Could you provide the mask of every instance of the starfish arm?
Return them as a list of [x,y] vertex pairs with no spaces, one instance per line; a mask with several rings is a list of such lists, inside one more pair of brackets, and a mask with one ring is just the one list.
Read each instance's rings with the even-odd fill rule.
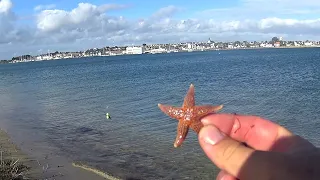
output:
[[188,125],[183,122],[185,121],[180,120],[182,121],[179,121],[177,130],[177,134],[176,139],[174,143],[174,147],[176,148],[181,146],[186,137],[188,133],[189,127]]
[[197,118],[198,119],[213,112],[214,113],[222,109],[223,107],[223,105],[215,106],[208,105],[205,105],[201,106],[195,106],[195,110],[196,114],[195,115]]
[[188,108],[195,106],[195,101],[194,94],[195,94],[194,90],[194,86],[195,85],[191,84],[189,89],[184,99],[183,106],[183,107]]
[[200,122],[202,121],[196,121],[198,122],[193,122],[190,126],[191,129],[198,134],[199,134],[200,130],[203,126],[204,125]]
[[183,115],[183,113],[182,108],[175,107],[167,105],[158,104],[158,106],[162,112],[163,112],[172,118],[177,119],[181,118]]

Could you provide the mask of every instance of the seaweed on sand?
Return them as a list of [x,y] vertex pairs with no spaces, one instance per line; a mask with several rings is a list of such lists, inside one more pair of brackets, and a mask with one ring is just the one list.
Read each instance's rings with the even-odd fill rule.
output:
[[18,180],[29,179],[25,177],[24,176],[24,172],[28,171],[29,169],[30,168],[26,166],[19,162],[19,159],[15,160],[11,159],[3,159],[3,155],[2,157],[3,152],[1,150],[0,165],[0,180]]

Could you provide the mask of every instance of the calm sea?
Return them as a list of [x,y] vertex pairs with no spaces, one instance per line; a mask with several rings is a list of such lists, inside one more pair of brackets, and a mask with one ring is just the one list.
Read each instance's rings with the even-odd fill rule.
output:
[[[295,133],[306,138],[316,145],[320,146],[320,49],[316,48],[306,49],[279,49],[239,50],[148,55],[142,55],[107,57],[99,57],[0,65],[0,121],[20,133],[15,133],[18,139],[23,139],[25,143],[40,143],[45,142],[56,148],[55,153],[76,161],[80,161],[121,178],[152,179],[214,179],[218,170],[206,157],[198,145],[196,134],[191,132],[181,148],[174,149],[173,144],[176,134],[177,121],[165,116],[157,107],[158,103],[181,105],[190,83],[194,83],[196,92],[196,104],[224,104],[223,113],[255,114],[270,119],[285,126]],[[105,115],[108,111],[112,118],[107,120]],[[41,140],[34,142],[33,137]]]

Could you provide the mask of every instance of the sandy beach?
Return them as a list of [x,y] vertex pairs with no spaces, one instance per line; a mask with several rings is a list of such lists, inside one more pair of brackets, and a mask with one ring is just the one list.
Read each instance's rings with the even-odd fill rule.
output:
[[[104,173],[86,166],[83,166],[78,163],[68,162],[65,158],[53,156],[55,157],[46,156],[40,159],[35,158],[31,156],[26,152],[22,151],[10,138],[8,134],[4,129],[0,129],[0,150],[1,162],[8,162],[7,164],[3,163],[2,168],[14,168],[14,172],[9,174],[10,176],[3,173],[0,174],[0,179],[11,179],[11,174],[15,174],[12,176],[22,179],[47,179],[68,180],[72,179],[83,180],[94,180],[111,179],[113,180],[118,179]],[[18,172],[14,173],[16,169]]]

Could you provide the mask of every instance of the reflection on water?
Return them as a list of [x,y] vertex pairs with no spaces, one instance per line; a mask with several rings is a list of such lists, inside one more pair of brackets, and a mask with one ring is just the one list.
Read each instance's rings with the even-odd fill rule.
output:
[[[218,171],[205,156],[198,144],[196,134],[191,132],[181,148],[172,148],[175,137],[177,121],[167,117],[157,107],[158,103],[181,105],[190,83],[195,83],[196,93],[196,104],[225,104],[223,112],[249,114],[256,114],[274,120],[300,135],[319,145],[318,139],[320,124],[317,120],[320,114],[319,110],[320,80],[318,69],[320,68],[319,49],[282,49],[231,51],[187,53],[133,56],[103,57],[4,65],[0,67],[0,118],[17,129],[22,128],[31,133],[36,133],[38,137],[60,149],[56,152],[75,161],[80,161],[121,178],[156,179],[213,179]],[[110,112],[112,119],[106,119],[105,112]],[[23,134],[25,141],[33,142],[28,138],[28,134]]]

